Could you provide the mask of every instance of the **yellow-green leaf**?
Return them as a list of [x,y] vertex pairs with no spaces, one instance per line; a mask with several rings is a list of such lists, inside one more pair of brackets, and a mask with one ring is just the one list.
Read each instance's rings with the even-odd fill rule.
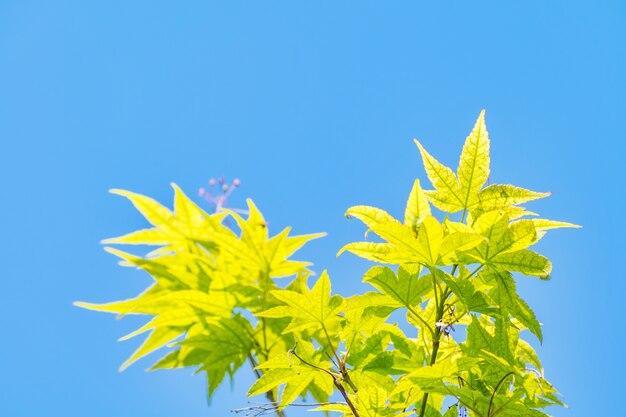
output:
[[289,317],[293,320],[284,332],[287,333],[310,328],[316,329],[320,329],[333,326],[341,321],[338,315],[343,301],[339,296],[331,296],[331,287],[330,280],[325,270],[313,287],[310,293],[305,295],[289,290],[278,290],[272,291],[272,295],[277,299],[285,304],[256,314],[261,317],[271,317],[276,318]]
[[356,218],[360,220],[367,226],[371,228],[381,223],[396,222],[398,221],[395,218],[385,211],[381,209],[375,207],[360,205],[362,206],[354,206],[350,208],[346,211],[346,218]]
[[426,195],[420,186],[420,182],[417,178],[415,181],[407,202],[404,217],[404,224],[412,228],[416,228],[426,216],[431,215],[431,209]]
[[427,293],[432,287],[432,281],[425,279],[420,279],[419,274],[405,274],[401,279],[389,268],[377,266],[370,269],[364,276],[363,281],[370,284],[393,300],[386,305],[393,305],[397,307],[410,307],[421,303],[421,297]]
[[337,255],[339,256],[346,251],[350,252],[360,257],[376,262],[392,264],[399,264],[413,261],[412,253],[398,250],[394,245],[387,243],[359,242],[354,242],[348,244],[341,248]]
[[537,231],[541,231],[546,230],[560,228],[579,228],[583,227],[572,223],[558,221],[545,219],[531,219],[530,221],[533,223]]
[[530,250],[521,250],[516,252],[505,253],[497,256],[489,261],[490,264],[508,271],[520,272],[526,275],[537,276],[543,279],[548,279],[552,268],[551,262],[546,258]]
[[460,184],[464,208],[468,207],[476,201],[478,197],[478,192],[486,182],[489,176],[490,170],[489,166],[490,162],[489,155],[489,141],[488,134],[484,120],[484,109],[480,114],[473,129],[465,142],[460,159],[457,171]]
[[154,329],[137,350],[124,362],[120,368],[120,372],[124,370],[142,357],[160,348],[178,337],[183,333],[185,329],[173,327],[160,327]]
[[427,216],[420,226],[418,233],[418,240],[420,247],[420,253],[424,253],[426,256],[428,261],[428,265],[433,266],[436,264],[444,238],[443,227],[434,216]]
[[481,211],[489,211],[507,207],[511,205],[520,204],[552,195],[548,192],[546,193],[536,192],[511,185],[505,184],[493,184],[480,191],[478,198],[472,207],[480,207]]
[[163,229],[172,231],[175,227],[175,219],[173,214],[170,210],[163,206],[153,199],[143,195],[119,189],[111,189],[110,192],[128,198],[141,214],[153,225]]
[[[427,175],[437,192],[436,197],[429,193],[429,197],[434,196],[431,200],[436,207],[452,212],[458,211],[464,208],[465,201],[463,200],[459,183],[453,171],[449,168],[439,162],[425,150],[418,140],[414,140],[419,149]],[[440,207],[440,203],[445,204],[446,208]]]
[[445,237],[443,241],[439,252],[440,262],[443,265],[450,265],[455,258],[455,252],[460,252],[467,251],[474,248],[485,241],[485,237],[481,235],[473,233],[456,232]]
[[106,239],[100,242],[104,244],[119,244],[142,245],[166,245],[172,243],[176,238],[164,230],[159,228],[152,228],[150,229],[142,229],[119,237]]

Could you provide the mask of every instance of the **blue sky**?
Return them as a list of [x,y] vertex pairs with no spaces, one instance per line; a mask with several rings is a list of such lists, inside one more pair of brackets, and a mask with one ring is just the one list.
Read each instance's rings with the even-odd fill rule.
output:
[[248,369],[243,369],[233,387],[222,386],[209,410],[205,401],[203,380],[187,371],[144,373],[155,355],[118,374],[117,368],[140,341],[115,342],[143,321],[135,317],[122,320],[72,307],[72,300],[107,301],[133,296],[150,282],[142,273],[117,266],[114,258],[101,250],[99,241],[146,225],[127,202],[106,192],[110,188],[125,188],[171,202],[171,180],[192,194],[212,176],[240,177],[243,184],[232,203],[242,206],[244,197],[252,197],[266,215],[274,232],[289,224],[299,233],[327,231],[330,236],[311,244],[300,255],[329,270],[337,292],[348,295],[362,289],[358,283],[368,264],[348,255],[334,258],[339,247],[362,236],[363,228],[342,216],[347,206],[371,203],[399,216],[414,178],[426,179],[412,138],[416,137],[440,160],[454,167],[463,142],[480,110],[485,107],[492,144],[492,180],[555,193],[553,197],[529,206],[548,217],[584,224],[585,229],[556,231],[539,245],[555,265],[552,282],[520,277],[520,289],[544,324],[545,342],[539,349],[548,377],[561,390],[571,409],[553,411],[559,417],[615,415],[624,395],[623,264],[624,163],[626,120],[626,5],[621,1],[431,2],[245,2],[69,1],[41,2],[1,0],[0,5],[0,172],[3,183],[0,250],[2,265],[0,412],[3,416],[224,416],[246,403],[245,390],[252,380]]

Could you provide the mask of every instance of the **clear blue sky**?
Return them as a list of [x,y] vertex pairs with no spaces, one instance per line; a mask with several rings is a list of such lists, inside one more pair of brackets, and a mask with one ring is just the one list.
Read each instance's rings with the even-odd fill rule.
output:
[[548,376],[562,392],[572,409],[553,411],[557,417],[615,416],[623,411],[625,363],[623,350],[624,248],[624,165],[626,121],[626,4],[622,1],[426,2],[54,1],[0,0],[0,171],[3,187],[0,207],[2,296],[0,304],[0,415],[9,417],[72,416],[228,416],[230,409],[245,406],[245,390],[252,379],[244,368],[233,387],[220,389],[210,410],[206,407],[204,381],[189,371],[144,373],[155,355],[119,374],[117,368],[140,341],[115,342],[143,321],[134,317],[123,320],[71,307],[72,300],[107,301],[135,295],[150,282],[142,273],[118,267],[114,258],[102,251],[98,240],[143,227],[144,223],[125,200],[106,193],[110,187],[127,188],[170,202],[172,180],[192,194],[212,176],[240,177],[243,185],[233,202],[241,206],[244,196],[253,197],[268,218],[273,232],[290,224],[300,233],[328,231],[329,237],[311,244],[301,255],[330,270],[337,291],[346,295],[359,291],[360,276],[369,266],[349,254],[335,260],[337,248],[362,236],[363,228],[342,216],[348,206],[363,203],[380,206],[399,216],[414,177],[425,178],[412,138],[417,137],[436,157],[453,166],[476,116],[484,106],[492,141],[492,180],[555,193],[553,197],[530,206],[546,216],[583,224],[585,229],[556,231],[540,244],[555,265],[552,282],[521,278],[519,287],[544,324],[545,340],[540,350]]

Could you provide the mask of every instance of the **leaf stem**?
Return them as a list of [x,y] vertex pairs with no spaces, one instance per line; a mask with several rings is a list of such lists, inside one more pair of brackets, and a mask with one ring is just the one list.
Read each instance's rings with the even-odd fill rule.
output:
[[347,356],[345,356],[343,360],[340,358],[332,343],[332,341],[323,323],[321,323],[323,330],[328,341],[330,347],[337,362],[336,362],[328,355],[332,363],[336,366],[340,373],[343,379],[351,388],[355,393],[358,392],[358,389],[353,382],[350,377],[347,369],[345,365]]
[[327,340],[329,344],[329,346],[333,354],[337,361],[337,363],[342,363],[342,362],[337,353],[332,343],[332,341],[330,337],[326,328],[322,322],[321,325]]
[[498,383],[495,388],[491,396],[487,413],[487,417],[492,417],[491,408],[492,410],[493,401],[496,394],[498,390],[507,377],[511,375],[515,375],[513,371],[509,372],[505,375],[502,378]]
[[409,305],[407,305],[407,308],[410,313],[411,313],[421,321],[425,326],[425,328],[429,330],[431,334],[432,337],[434,337],[434,332],[431,328],[429,324]]
[[321,371],[326,373],[332,377],[334,385],[335,385],[345,400],[349,407],[354,417],[360,417],[354,405],[350,399],[345,389],[336,375],[328,370],[315,365],[308,362],[300,357],[296,351],[297,344],[289,351],[295,356],[303,363],[313,368]]
[[461,222],[462,224],[465,220],[465,219],[467,212],[467,208],[464,208],[461,218]]

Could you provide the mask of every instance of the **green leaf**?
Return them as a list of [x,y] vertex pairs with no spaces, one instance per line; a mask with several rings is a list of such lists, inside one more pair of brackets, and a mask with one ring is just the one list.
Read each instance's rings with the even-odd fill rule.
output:
[[305,295],[289,290],[276,290],[271,292],[274,297],[286,305],[271,308],[271,309],[257,313],[258,316],[276,318],[291,317],[292,321],[284,331],[286,333],[311,329],[315,330],[332,327],[338,324],[341,320],[338,314],[343,303],[343,298],[336,296],[331,296],[331,287],[330,280],[325,270],[313,287],[310,293]]
[[453,213],[462,210],[465,202],[462,197],[461,187],[453,171],[439,162],[425,150],[418,140],[414,140],[419,149],[421,154],[425,170],[429,179],[435,188],[435,192],[427,192],[430,201],[439,209]]
[[104,244],[119,244],[142,245],[160,245],[158,246],[166,245],[172,241],[172,235],[164,230],[157,228],[150,229],[144,229],[133,232],[119,237],[106,239],[100,242]]
[[120,368],[120,371],[122,371],[142,357],[162,347],[180,336],[185,330],[184,328],[166,327],[158,327],[160,328],[155,328],[138,349],[124,362]]
[[201,369],[207,373],[209,385],[209,399],[227,374],[232,375],[246,360],[254,342],[250,336],[252,330],[249,322],[239,314],[228,318],[222,318],[218,322],[206,324],[202,333],[187,338],[179,343],[184,347],[193,349],[202,352],[203,358]]
[[141,214],[154,226],[170,231],[174,231],[176,222],[175,221],[174,215],[170,210],[163,206],[153,199],[136,193],[119,189],[111,189],[110,192],[128,198]]
[[428,265],[434,266],[436,263],[439,256],[440,250],[444,240],[444,235],[442,225],[432,216],[427,216],[420,226],[418,233],[418,240],[420,247],[419,252],[425,254],[427,259]]
[[74,302],[76,306],[92,310],[115,313],[122,315],[131,314],[146,314],[157,315],[174,311],[178,309],[188,310],[190,308],[195,308],[208,314],[219,316],[225,316],[230,314],[232,306],[219,302],[208,294],[197,290],[182,290],[178,291],[165,291],[155,294],[147,292],[133,299],[117,302],[101,304],[97,304],[82,302]]
[[457,382],[458,370],[455,362],[449,357],[436,362],[434,365],[421,367],[403,377],[415,384],[424,392],[440,392],[445,389],[443,386],[444,382],[448,382],[450,381]]
[[348,209],[345,214],[347,218],[356,218],[362,221],[368,228],[372,228],[380,223],[397,222],[397,220],[392,216],[385,211],[374,207],[361,205],[362,206],[354,206]]
[[285,368],[281,369],[271,369],[267,371],[249,388],[248,395],[253,396],[266,393],[283,384],[290,380],[293,376],[293,370],[289,368]]
[[[467,255],[485,265],[498,265],[502,268],[514,268],[509,270],[527,273],[534,271],[531,275],[537,275],[536,267],[541,267],[543,272],[538,275],[544,275],[549,272],[548,264],[539,258],[534,257],[531,261],[520,256],[529,252],[521,252],[526,248],[537,242],[539,238],[532,220],[519,220],[509,223],[507,213],[492,211],[484,214],[476,220],[475,226],[489,241],[477,247],[476,251]],[[505,256],[510,253],[518,253],[514,256]],[[525,268],[522,272],[519,268]]]
[[530,201],[546,197],[551,195],[551,193],[546,193],[536,192],[522,188],[507,184],[494,184],[485,188],[479,193],[478,198],[471,208],[475,207],[479,208],[482,212],[505,208],[512,205],[521,204]]
[[[273,389],[280,385],[285,385],[278,408],[282,409],[294,401],[298,396],[306,394],[310,384],[314,383],[327,396],[332,393],[332,377],[320,369],[329,370],[330,364],[322,358],[321,352],[316,352],[312,344],[301,340],[295,348],[296,354],[286,352],[276,356],[271,360],[259,365],[258,369],[264,369],[262,377],[255,382],[248,392],[249,396],[261,394]],[[306,363],[299,360],[297,356],[301,357]]]
[[524,325],[542,342],[543,338],[541,327],[534,313],[526,303],[517,293],[515,282],[510,273],[502,271],[492,270],[488,270],[482,273],[495,281],[497,285],[494,289],[489,292],[490,296],[495,299],[500,306],[508,311]]
[[291,256],[305,244],[312,240],[318,239],[326,236],[327,234],[323,232],[317,233],[302,235],[290,236],[286,237],[285,242],[285,252],[284,256],[287,257]]
[[571,223],[564,222],[545,219],[531,219],[530,221],[535,225],[536,230],[540,231],[559,228],[581,228],[581,226]]
[[460,159],[457,171],[461,188],[460,193],[462,196],[464,208],[468,208],[478,200],[478,192],[486,182],[489,176],[490,170],[489,147],[490,147],[487,129],[484,120],[485,111],[482,110],[471,133],[466,139]]
[[537,235],[534,223],[530,220],[518,220],[510,224],[506,232],[502,235],[500,239],[495,240],[490,240],[490,258],[497,255],[509,252],[514,252],[523,249],[525,249],[537,241]]
[[548,279],[552,269],[552,264],[548,259],[530,250],[520,250],[520,251],[501,254],[490,260],[489,264],[508,271],[516,272],[520,272],[526,275],[537,276],[543,279]]
[[350,252],[358,256],[375,262],[393,264],[399,264],[409,262],[413,259],[411,254],[397,249],[395,245],[384,243],[362,242],[354,242],[346,245],[336,254],[339,256],[346,251]]
[[370,269],[365,275],[363,281],[368,283],[395,301],[397,307],[410,307],[420,304],[424,295],[432,289],[432,282],[425,279],[420,278],[419,274],[409,274],[403,269],[400,270],[403,271],[400,278],[389,268],[377,266]]
[[468,325],[467,332],[467,337],[466,341],[463,345],[464,350],[467,352],[468,356],[477,356],[483,349],[492,350],[493,337],[481,323],[479,319],[476,316],[472,315],[470,324]]
[[456,260],[456,253],[468,251],[476,247],[484,241],[486,240],[481,234],[458,232],[447,235],[442,242],[439,253],[440,261],[438,262],[442,265],[449,265]]
[[203,234],[198,232],[198,229],[207,228],[212,228],[219,223],[218,218],[221,222],[223,215],[219,214],[211,220],[212,217],[199,207],[192,201],[184,193],[175,183],[170,183],[175,192],[174,201],[174,212],[176,221],[184,227],[187,236],[192,236],[198,238]]
[[421,187],[418,179],[416,179],[406,204],[404,219],[404,224],[415,230],[423,220],[425,218],[431,215],[431,211],[429,203],[425,193],[424,192]]
[[437,278],[445,283],[466,308],[467,312],[479,312],[489,314],[492,312],[482,293],[477,291],[474,287],[470,279],[464,278],[456,278],[440,269],[435,270]]

